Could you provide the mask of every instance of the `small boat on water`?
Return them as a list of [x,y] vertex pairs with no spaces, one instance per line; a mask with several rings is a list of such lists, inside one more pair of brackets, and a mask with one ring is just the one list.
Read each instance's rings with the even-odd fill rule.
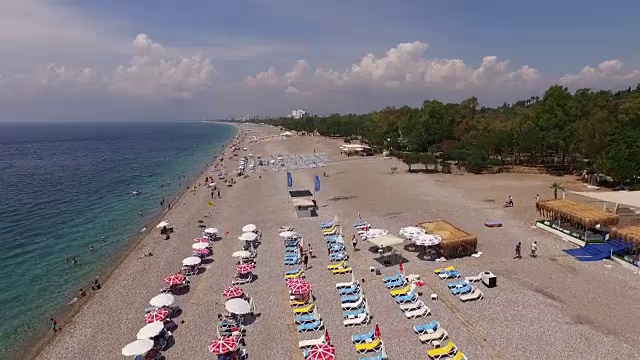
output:
[[133,196],[137,196],[143,193],[139,190],[134,190],[132,193]]

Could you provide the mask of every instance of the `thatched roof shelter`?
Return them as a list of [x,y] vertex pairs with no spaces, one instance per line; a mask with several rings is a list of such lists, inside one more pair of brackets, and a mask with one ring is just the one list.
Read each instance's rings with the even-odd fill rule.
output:
[[610,238],[618,239],[626,243],[633,244],[634,248],[640,247],[640,226],[637,225],[633,226],[626,226],[618,227],[611,229],[610,233]]
[[538,212],[547,218],[554,220],[559,220],[570,223],[572,226],[583,229],[593,228],[599,224],[605,226],[613,226],[618,224],[619,220],[619,216],[614,213],[593,208],[585,204],[577,203],[567,199],[550,199],[537,202],[536,207]]
[[423,222],[416,225],[431,234],[439,235],[442,240],[438,246],[445,256],[451,258],[455,257],[468,256],[474,253],[477,247],[477,237],[470,234],[445,221],[438,220],[440,221]]

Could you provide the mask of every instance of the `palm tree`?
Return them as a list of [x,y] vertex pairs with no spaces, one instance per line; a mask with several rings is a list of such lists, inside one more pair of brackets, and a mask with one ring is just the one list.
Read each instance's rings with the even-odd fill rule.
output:
[[558,190],[564,190],[563,186],[559,183],[555,182],[552,184],[551,184],[550,188],[553,189],[554,193],[554,199],[558,200]]

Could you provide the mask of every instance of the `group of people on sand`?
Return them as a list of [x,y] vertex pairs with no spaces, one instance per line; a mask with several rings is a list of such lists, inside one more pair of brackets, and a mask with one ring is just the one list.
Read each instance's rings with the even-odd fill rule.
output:
[[[529,257],[533,258],[537,257],[537,241],[534,241],[531,245],[531,251]],[[522,259],[521,250],[521,246],[522,246],[521,242],[518,242],[515,249],[515,255],[514,259]]]

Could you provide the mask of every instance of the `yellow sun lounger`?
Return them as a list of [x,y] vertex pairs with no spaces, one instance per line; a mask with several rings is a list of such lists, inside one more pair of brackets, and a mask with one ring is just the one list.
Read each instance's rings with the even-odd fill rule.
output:
[[381,346],[381,342],[380,337],[376,338],[371,342],[359,343],[354,345],[357,352],[362,354],[363,353],[376,350]]
[[428,356],[433,359],[436,360],[440,359],[458,350],[457,349],[457,348],[451,340],[447,344],[439,348],[431,349],[427,351]]
[[285,275],[285,279],[289,279],[301,277],[304,274],[301,268],[297,273],[291,274],[287,274]]
[[327,267],[330,271],[331,270],[337,269],[345,267],[345,262],[343,261],[340,262],[335,264],[328,265]]
[[451,271],[455,270],[454,266],[450,266],[448,267],[435,269],[434,272],[436,274],[438,274],[445,271]]
[[290,300],[290,305],[293,307],[300,307],[307,306],[309,303],[309,296],[306,296],[305,298],[297,300]]
[[458,350],[453,357],[452,357],[448,360],[467,360],[466,356],[460,351]]
[[352,268],[348,266],[344,267],[335,269],[332,270],[333,274],[343,274],[350,273],[352,272]]
[[390,295],[394,297],[395,297],[409,293],[411,290],[411,286],[409,285],[407,285],[403,288],[391,290],[390,291]]
[[303,307],[293,308],[294,314],[303,314],[310,313],[313,309],[315,304],[311,303],[308,305]]

